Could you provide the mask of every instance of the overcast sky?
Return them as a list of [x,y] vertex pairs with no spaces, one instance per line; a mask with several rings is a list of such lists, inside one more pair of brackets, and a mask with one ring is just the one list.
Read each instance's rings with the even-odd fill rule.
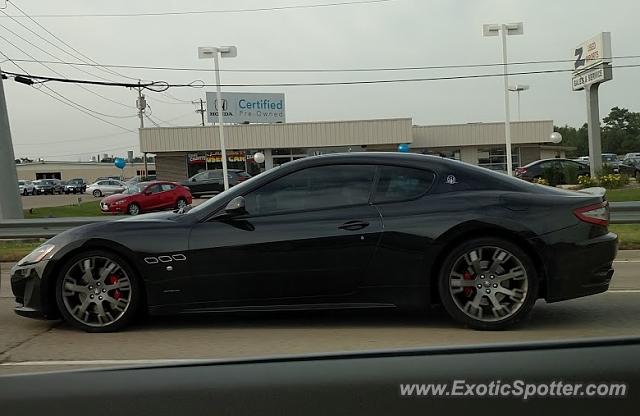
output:
[[[237,45],[238,57],[222,61],[223,69],[253,69],[360,68],[481,64],[501,62],[499,37],[483,38],[481,24],[524,21],[524,35],[508,37],[509,61],[516,62],[572,58],[572,47],[601,31],[612,31],[613,56],[640,55],[638,20],[640,4],[637,0],[611,0],[606,2],[557,0],[397,0],[383,3],[277,11],[150,17],[111,17],[35,18],[40,24],[90,58],[103,64],[208,68],[213,62],[198,60],[197,46]],[[501,78],[474,79],[348,86],[231,88],[236,91],[286,93],[287,122],[410,117],[416,125],[503,121],[504,109]],[[87,160],[95,153],[126,154],[127,149],[138,151],[137,118],[99,117],[135,132],[127,132],[68,107],[40,91],[9,79],[4,84],[16,157],[42,157],[49,160]],[[132,13],[195,10],[231,9],[328,3],[336,0],[228,0],[222,1],[112,0],[108,2],[15,0],[15,4],[30,14]],[[513,76],[509,82],[529,84],[532,88],[522,94],[522,119],[553,119],[556,125],[580,125],[586,121],[585,92],[571,92],[569,73]],[[501,72],[501,67],[364,73],[222,73],[222,83],[259,83],[333,81],[450,76]],[[87,108],[111,116],[135,116],[136,92],[120,87],[88,87],[95,92],[121,104],[110,102],[74,85],[48,83],[49,88]],[[193,104],[175,101],[204,98],[206,89],[174,88],[168,95],[146,92],[154,120],[161,125],[198,125],[200,120]],[[640,111],[640,68],[614,69],[614,79],[600,88],[600,112],[603,117],[613,105]],[[7,17],[0,17],[0,35],[39,60],[77,61]],[[89,67],[81,67],[87,74],[67,65],[18,63],[32,74],[57,76],[51,69],[71,78],[131,81],[126,78]],[[213,84],[213,73],[115,69],[128,77],[181,83],[200,79]],[[511,72],[571,68],[572,62],[510,67]],[[1,38],[0,51],[14,59],[31,59]],[[18,21],[63,48],[67,48],[24,17]],[[616,64],[640,64],[640,58],[616,60]],[[2,70],[22,72],[10,62],[3,62]],[[11,16],[20,14],[10,2],[4,11]],[[40,50],[7,30],[11,30],[45,51]],[[516,118],[515,95],[511,105]]]

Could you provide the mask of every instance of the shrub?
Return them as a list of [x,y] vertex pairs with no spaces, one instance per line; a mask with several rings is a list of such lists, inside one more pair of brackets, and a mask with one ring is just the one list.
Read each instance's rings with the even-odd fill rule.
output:
[[593,187],[598,185],[598,181],[594,178],[588,175],[582,175],[578,177],[578,184],[586,188]]
[[629,183],[629,179],[627,175],[613,174],[605,174],[598,177],[600,185],[608,189],[612,189],[619,188]]
[[555,186],[559,184],[561,179],[561,172],[557,170],[552,167],[547,167],[549,168],[544,168],[542,174],[542,179],[543,179],[547,182],[546,184],[548,185]]
[[578,182],[578,171],[577,167],[573,164],[566,164],[568,165],[564,167],[564,178],[566,183],[569,184],[577,184]]
[[537,184],[549,186],[549,181],[546,179],[541,177],[539,178],[534,178],[532,181],[532,183],[536,183]]

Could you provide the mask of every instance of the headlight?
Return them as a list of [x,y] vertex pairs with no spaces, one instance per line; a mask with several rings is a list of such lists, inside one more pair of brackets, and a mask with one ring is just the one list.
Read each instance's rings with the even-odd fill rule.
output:
[[44,259],[55,247],[53,244],[44,244],[33,251],[18,262],[18,265],[21,266],[33,264],[37,263]]

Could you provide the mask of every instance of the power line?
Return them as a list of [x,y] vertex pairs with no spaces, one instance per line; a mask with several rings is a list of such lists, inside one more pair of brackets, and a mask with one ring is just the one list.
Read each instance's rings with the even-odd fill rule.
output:
[[[296,5],[269,7],[234,9],[203,10],[181,11],[152,12],[134,13],[112,13],[74,14],[38,14],[32,15],[32,17],[45,18],[63,18],[86,17],[146,17],[169,16],[194,15],[211,14],[232,14],[250,12],[258,12],[279,11],[301,9],[328,8],[333,7],[393,2],[398,0],[365,0],[361,1],[349,1],[328,3],[307,5]],[[15,17],[23,17],[21,16],[12,16]]]
[[[220,69],[220,72],[241,73],[329,73],[352,72],[382,72],[449,69],[482,68],[489,67],[503,67],[504,63],[483,63],[481,64],[455,64],[423,66],[384,67],[366,68],[305,68],[291,69],[283,68],[279,69],[275,68],[249,69]],[[79,62],[49,61],[39,61],[44,63],[53,64],[87,66],[99,66],[113,68],[142,69],[147,70],[179,71],[192,72],[214,72],[213,68],[198,68],[163,66],[127,65],[107,64],[96,65]],[[576,61],[573,59],[552,59],[550,60],[536,60],[509,62],[508,66],[535,65],[561,63],[571,63]],[[609,59],[635,59],[640,58],[640,55],[625,55],[621,56],[614,56]],[[27,59],[13,59],[18,62],[35,62]]]
[[[221,84],[220,87],[287,87],[310,86],[327,86],[350,85],[382,84],[389,83],[422,82],[466,79],[487,78],[502,77],[506,74],[501,73],[477,74],[420,78],[405,78],[351,81],[314,82],[288,83],[238,84]],[[40,82],[53,81],[116,86],[136,86],[132,84],[112,83],[107,83],[99,81],[80,80],[70,79],[62,79],[50,77],[17,73],[6,71],[3,73],[13,76],[18,76],[35,80],[39,80]],[[215,84],[207,84],[200,81],[195,81],[185,84],[173,84],[162,81],[150,84],[146,87],[157,85],[165,89],[171,88],[186,87],[197,88],[218,86]],[[574,72],[574,69],[552,69],[548,70],[526,71],[508,73],[509,76],[536,75],[545,74]],[[640,67],[640,64],[630,64],[626,65],[614,65],[610,68],[631,68]]]

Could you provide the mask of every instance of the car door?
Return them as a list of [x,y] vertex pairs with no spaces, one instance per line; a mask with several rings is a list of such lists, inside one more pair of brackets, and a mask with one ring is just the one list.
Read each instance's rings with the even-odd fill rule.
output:
[[173,191],[175,187],[171,184],[167,183],[160,184],[161,190],[159,195],[160,199],[159,205],[158,205],[157,209],[164,209],[171,208],[175,207],[176,203],[176,199]]
[[377,245],[382,228],[381,218],[377,210],[368,203],[376,167],[369,165],[328,165],[312,167],[287,174],[244,195],[247,214],[234,219],[222,220],[214,218],[194,226],[190,238],[191,279],[184,287],[185,299],[198,302],[260,303],[268,300],[284,303],[319,303],[358,291],[358,278],[369,263]]
[[154,210],[159,208],[162,204],[162,189],[160,184],[152,184],[147,186],[143,194],[144,196],[142,206],[143,210]]
[[222,192],[224,189],[222,170],[215,170],[213,171],[209,171],[207,181],[206,191],[211,192]]
[[188,186],[193,194],[197,194],[205,191],[205,187],[206,179],[208,176],[209,172],[200,172],[192,177],[188,182]]

